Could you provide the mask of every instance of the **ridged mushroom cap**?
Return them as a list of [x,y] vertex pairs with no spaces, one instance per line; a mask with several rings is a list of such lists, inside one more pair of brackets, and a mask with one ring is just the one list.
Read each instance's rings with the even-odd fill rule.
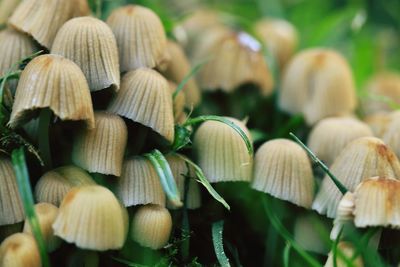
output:
[[128,71],[143,67],[153,68],[164,64],[166,53],[166,35],[160,19],[153,11],[145,7],[137,5],[128,5],[114,10],[108,18],[107,23],[111,28],[116,38],[119,50],[121,71]]
[[[58,214],[58,208],[52,204],[48,203],[39,203],[34,206],[35,211],[38,221],[42,236],[45,242],[47,250],[51,252],[57,249],[61,245],[61,241],[58,237],[54,236],[52,226]],[[32,234],[31,225],[30,227],[29,221],[25,220],[24,229],[23,227],[23,232],[30,234]]]
[[[211,182],[240,181],[251,181],[252,177],[253,159],[253,155],[249,155],[246,145],[238,133],[229,126],[221,122],[211,121],[206,121],[199,127],[195,135],[193,144],[196,154],[198,163],[207,178]],[[251,140],[250,135],[245,125],[241,122],[232,118],[228,118],[245,132],[249,139]]]
[[82,120],[86,122],[88,128],[94,128],[94,117],[91,97],[87,82],[84,75],[78,66],[71,61],[61,56],[49,54],[36,57],[26,67],[22,72],[18,85],[14,103],[9,124],[13,129],[28,121],[37,114],[37,109],[50,108],[54,114],[62,120]]
[[95,112],[95,120],[96,128],[92,129],[85,129],[78,133],[74,140],[72,156],[73,162],[77,165],[91,172],[120,176],[122,167],[124,154],[128,137],[128,131],[123,119],[116,115],[104,112]]
[[306,208],[311,208],[314,192],[314,181],[312,172],[311,163],[305,151],[299,145],[292,141],[285,139],[274,139],[263,144],[256,153],[254,163],[254,178],[252,184],[252,188],[270,194],[275,197],[282,199]]
[[166,197],[157,174],[149,160],[143,157],[136,156],[126,160],[123,165],[122,173],[116,184],[116,194],[126,207],[143,204],[157,204],[163,206],[165,206]]
[[[378,176],[400,178],[400,164],[394,152],[379,139],[374,137],[361,137],[348,144],[341,152],[336,159],[331,167],[331,171],[336,177],[349,191],[353,192],[357,186],[365,179],[369,177]],[[339,202],[342,197],[341,193],[328,176],[325,176],[318,193],[314,201],[312,208],[321,214],[325,214],[328,218],[335,218]]]
[[165,246],[169,239],[171,233],[172,227],[172,219],[170,214],[168,210],[162,206],[156,205],[146,205],[139,208],[136,212],[133,217],[132,223],[131,230],[132,239],[140,244],[140,245],[154,249],[159,249]]
[[75,62],[82,70],[88,82],[91,91],[97,91],[111,87],[113,90],[118,91],[120,84],[119,61],[117,44],[113,33],[107,24],[100,20],[92,17],[79,17],[70,20],[63,25],[57,34],[51,49],[51,53],[63,56]]
[[124,75],[121,85],[121,88],[110,104],[108,110],[113,113],[117,114],[144,125],[152,129],[163,137],[168,141],[172,143],[174,139],[174,122],[172,96],[167,80],[154,70],[145,68],[140,68]]
[[41,267],[42,265],[38,247],[34,238],[32,235],[25,233],[17,233],[10,236],[3,241],[0,246],[0,266],[5,267]]
[[220,89],[228,93],[233,91],[238,87],[245,84],[250,83],[254,84],[260,88],[260,92],[266,96],[271,94],[273,89],[273,77],[261,51],[262,45],[255,39],[243,31],[238,33],[233,33],[229,35],[217,42],[209,49],[208,53],[211,57],[200,70],[198,76],[199,85],[206,90],[212,90]]
[[281,109],[291,114],[303,113],[307,124],[311,125],[326,117],[333,116],[339,116],[351,114],[355,108],[357,103],[353,79],[350,68],[345,58],[335,51],[321,48],[315,48],[302,51],[294,56],[288,64],[283,75],[282,85],[278,101]]
[[335,159],[346,145],[355,139],[366,136],[373,136],[372,131],[368,125],[354,118],[346,117],[335,117],[331,118],[327,118],[320,121],[313,127],[308,138],[308,147],[316,154],[318,158],[324,161],[327,165],[331,165]]
[[59,213],[53,225],[54,234],[60,237],[70,243],[74,243],[78,247],[84,249],[103,251],[113,249],[118,249],[122,247],[126,239],[128,230],[128,216],[127,211],[121,204],[111,191],[104,187],[96,185],[77,187],[73,188],[65,197],[59,209]]
[[11,161],[7,158],[3,156],[0,156],[0,220],[0,225],[5,225],[12,224],[23,221],[25,216],[24,213],[23,206],[18,189],[17,180]]

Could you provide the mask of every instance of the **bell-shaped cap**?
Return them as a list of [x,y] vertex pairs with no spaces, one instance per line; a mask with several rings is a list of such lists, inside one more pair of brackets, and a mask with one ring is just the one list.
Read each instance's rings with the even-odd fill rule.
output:
[[[363,260],[361,256],[356,256],[357,251],[351,243],[340,241],[337,245],[337,250],[341,251],[341,253],[340,254],[347,258],[347,259],[351,261],[353,267],[364,267],[364,265]],[[325,267],[348,267],[348,266],[347,262],[341,257],[337,255],[340,253],[335,253],[331,252],[329,252],[327,260],[324,266]],[[334,258],[336,254],[336,265],[334,262]]]
[[127,211],[121,204],[111,191],[104,187],[96,185],[84,186],[76,187],[69,191],[65,197],[59,209],[58,215],[53,225],[54,234],[60,237],[70,243],[74,243],[78,248],[101,251],[121,248],[126,240],[128,229],[128,216]]
[[[54,232],[53,231],[52,226],[58,214],[58,208],[52,204],[48,203],[39,203],[34,206],[35,211],[38,221],[42,236],[45,242],[47,250],[51,252],[57,249],[61,245],[61,241],[58,237],[54,236]],[[24,225],[23,232],[27,233],[32,234],[32,230],[28,220],[26,220]]]
[[367,114],[370,115],[380,112],[387,112],[391,111],[395,109],[394,107],[400,105],[400,73],[385,71],[376,74],[368,80],[365,88],[366,96],[362,104],[363,111]]
[[22,32],[24,32],[32,36],[38,43],[47,48],[50,49],[58,31],[64,23],[75,15],[77,15],[75,12],[77,2],[82,0],[23,0],[18,6],[8,21],[11,26]]
[[172,143],[174,139],[174,122],[172,96],[167,80],[154,70],[145,68],[140,68],[136,70],[129,72],[123,77],[120,90],[110,104],[108,110],[113,113],[117,114],[144,125],[152,129],[163,137],[168,141]]
[[[171,58],[171,60],[167,65],[166,69],[162,73],[167,79],[171,80],[177,84],[180,84],[183,80],[191,71],[191,67],[189,62],[181,46],[177,43],[168,39],[167,45],[167,49]],[[187,82],[185,86],[182,90],[185,97],[185,105],[190,108],[197,106],[201,100],[201,93],[194,78],[190,78]]]
[[35,197],[37,202],[45,202],[50,203],[58,207],[61,203],[66,194],[75,186],[92,185],[96,184],[87,172],[80,168],[72,165],[64,166],[45,173],[38,181],[35,187]]
[[28,121],[37,114],[37,109],[50,108],[54,114],[62,120],[84,120],[89,128],[94,128],[94,117],[91,97],[87,82],[84,75],[79,67],[71,61],[61,56],[49,54],[36,57],[26,67],[22,73],[19,81],[9,124],[13,129]]
[[[188,177],[188,188],[186,201],[186,205],[187,209],[198,209],[201,205],[201,194],[199,184],[196,180],[195,172],[194,172],[193,168],[187,166],[186,162],[177,154],[172,153],[165,156],[168,162],[177,185],[178,190],[179,190],[182,202],[184,201],[185,185],[185,177]],[[170,209],[177,209],[168,202],[167,203],[167,207]]]
[[398,229],[400,228],[400,181],[392,178],[377,177],[373,177],[364,180],[356,189],[354,193],[354,222],[357,227],[377,227],[375,226],[388,227]]
[[374,135],[375,136],[379,138],[383,138],[384,135],[388,127],[388,126],[392,120],[392,114],[388,112],[381,112],[366,116],[363,120],[364,122],[368,124],[372,131]]
[[289,22],[285,20],[279,19],[268,18],[264,18],[257,22],[254,28],[255,32],[273,55],[277,64],[279,65],[280,69],[282,69],[292,56],[294,52],[297,47],[298,41],[298,34],[296,28]]
[[13,167],[11,161],[7,158],[3,156],[0,156],[0,220],[0,226],[5,225],[12,224],[23,221],[25,216],[24,213],[23,206],[18,189],[17,181]]
[[313,127],[308,138],[308,147],[316,154],[318,158],[324,161],[327,165],[331,165],[344,147],[352,141],[358,138],[368,136],[373,136],[372,131],[368,125],[354,118],[348,117],[335,117],[331,118],[327,118],[320,121]]
[[118,46],[120,58],[120,67],[122,72],[133,70],[142,67],[154,68],[165,63],[166,57],[166,45],[167,41],[164,29],[160,19],[153,11],[145,7],[137,5],[128,5],[114,10],[108,18],[107,23],[111,28],[116,38]]
[[[34,42],[30,37],[11,28],[8,28],[0,31],[0,52],[3,56],[0,59],[0,77],[4,76],[16,62],[34,53],[38,49]],[[10,83],[12,91],[15,91],[16,86],[16,82],[13,81]],[[7,2],[9,1],[3,1],[0,3]]]
[[116,188],[116,193],[119,198],[126,207],[143,204],[157,204],[163,206],[165,206],[166,197],[160,182],[159,178],[150,161],[143,157],[136,156],[129,159],[124,162],[122,172],[120,177],[117,181]]
[[285,139],[274,139],[263,144],[258,150],[255,156],[254,167],[254,178],[252,184],[252,188],[270,194],[274,197],[288,201],[302,207],[311,208],[314,192],[314,184],[311,163],[305,151],[299,145],[292,141]]
[[124,120],[117,115],[101,112],[95,112],[95,120],[96,128],[92,129],[84,129],[76,135],[73,145],[72,159],[75,164],[91,172],[120,176],[122,167],[123,159],[128,137],[128,132]]
[[36,242],[33,236],[29,234],[25,233],[17,233],[10,236],[3,241],[0,246],[0,266],[5,267],[42,267],[41,260],[39,250]]
[[280,108],[290,114],[303,113],[307,124],[311,125],[324,118],[332,116],[341,116],[351,114],[354,110],[356,106],[356,94],[351,70],[345,58],[333,50],[317,48],[302,51],[294,56],[288,64],[283,76],[282,84],[278,99]]
[[[331,167],[331,171],[336,177],[349,191],[353,192],[357,186],[365,179],[369,177],[379,176],[400,178],[400,164],[394,152],[379,139],[374,137],[361,137],[348,144],[341,152],[335,160]],[[312,208],[321,214],[325,214],[330,218],[335,218],[338,205],[341,198],[342,194],[327,175],[325,176],[318,193],[314,201]]]
[[159,249],[165,246],[169,239],[171,233],[172,227],[172,219],[170,214],[168,210],[162,206],[149,204],[151,205],[145,205],[139,208],[136,212],[133,217],[131,229],[131,233],[132,239],[144,247],[148,247],[154,249]]
[[8,21],[7,20],[9,17],[13,12],[18,5],[21,0],[8,0],[4,1],[0,1],[0,24],[4,24]]
[[209,50],[208,53],[211,57],[201,68],[198,75],[198,79],[200,87],[212,91],[220,89],[226,92],[231,92],[240,86],[249,83],[254,84],[259,87],[262,94],[267,96],[271,94],[273,89],[273,77],[261,51],[262,47],[258,41],[248,34],[243,32],[232,33],[214,44]]
[[[252,178],[253,156],[249,154],[246,145],[239,134],[229,126],[221,122],[213,121],[206,121],[199,127],[195,135],[193,143],[197,157],[198,163],[207,178],[211,182],[242,181],[250,182]],[[250,135],[244,123],[232,118],[228,118],[245,132],[248,138],[251,140]]]
[[100,20],[92,17],[79,17],[70,20],[63,25],[57,34],[51,49],[51,53],[60,55],[73,61],[81,68],[87,80],[91,91],[96,91],[108,88],[110,87],[116,91],[119,89],[120,84],[119,61],[117,44],[113,33],[107,24]]

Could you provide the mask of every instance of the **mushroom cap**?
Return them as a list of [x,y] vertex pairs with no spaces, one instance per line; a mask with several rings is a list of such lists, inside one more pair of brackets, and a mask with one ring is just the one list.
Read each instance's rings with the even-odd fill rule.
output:
[[8,0],[6,1],[0,1],[0,24],[4,24],[6,23],[8,18],[13,12],[18,5],[21,0]]
[[9,125],[14,128],[28,121],[35,116],[37,109],[50,108],[56,116],[63,120],[84,120],[89,128],[94,128],[94,117],[91,97],[87,82],[84,75],[79,67],[73,62],[61,56],[49,54],[37,57],[30,62],[22,72],[18,85]]
[[116,91],[118,91],[120,84],[118,49],[116,41],[113,33],[109,26],[101,20],[91,17],[80,17],[69,20],[61,27],[56,36],[51,49],[51,53],[61,55],[75,62],[82,70],[87,80],[91,91],[96,91],[108,88],[110,87]]
[[[246,145],[238,133],[229,126],[221,122],[213,121],[206,121],[199,127],[195,134],[193,145],[195,150],[199,165],[210,182],[241,181],[251,181],[252,177],[253,159],[253,155],[249,155]],[[227,118],[239,126],[246,134],[251,141],[251,137],[245,125],[241,122],[233,118]]]
[[140,245],[154,249],[159,249],[166,245],[169,239],[171,233],[172,227],[172,219],[170,214],[168,210],[162,206],[149,204],[141,207],[136,211],[133,217],[132,223],[131,230],[132,239],[140,244]]
[[335,51],[321,48],[314,48],[305,50],[295,55],[288,64],[283,75],[281,90],[278,99],[280,108],[290,114],[303,113],[306,120],[307,124],[311,125],[324,118],[331,116],[341,116],[351,114],[355,108],[357,103],[353,79],[351,70],[345,58]]
[[[358,184],[368,177],[380,176],[400,178],[400,164],[394,152],[379,139],[374,137],[361,137],[348,144],[341,152],[335,160],[331,167],[331,171],[336,177],[349,191],[353,192]],[[318,193],[314,201],[312,208],[321,214],[325,214],[330,218],[335,218],[339,202],[342,197],[341,193],[328,176],[325,176]]]
[[32,235],[25,233],[17,233],[12,235],[7,238],[1,243],[0,250],[0,266],[5,267],[38,267],[42,266],[38,247],[34,238]]
[[387,130],[388,126],[392,120],[392,116],[391,113],[385,112],[381,112],[366,116],[363,120],[364,122],[368,124],[371,129],[376,137],[381,138],[383,138],[384,135]]
[[206,62],[199,72],[198,79],[200,87],[204,89],[213,91],[219,89],[229,93],[233,91],[238,87],[244,84],[251,83],[257,85],[260,89],[261,93],[266,96],[271,94],[273,89],[273,77],[261,51],[262,45],[255,39],[243,31],[238,33],[232,33],[222,38],[211,47],[209,49],[208,54],[212,56],[210,60]]
[[159,178],[150,161],[143,157],[136,156],[126,160],[123,164],[122,172],[120,177],[117,181],[116,188],[116,194],[126,207],[143,204],[157,204],[163,206],[165,206],[166,197],[162,188]]
[[104,112],[95,112],[95,120],[96,128],[92,129],[84,129],[77,135],[73,144],[72,160],[77,165],[91,172],[120,176],[122,167],[123,159],[128,137],[128,131],[123,119],[116,115]]
[[0,225],[5,225],[12,224],[23,221],[25,216],[24,213],[23,206],[18,189],[17,180],[11,161],[7,158],[3,156],[0,156],[0,214]]
[[167,80],[154,70],[145,68],[140,68],[124,75],[121,85],[121,88],[114,99],[112,100],[108,109],[111,112],[122,116],[149,127],[166,139],[168,141],[172,143],[174,139],[174,128],[173,105],[171,92]]
[[373,136],[372,130],[370,128],[366,123],[362,122],[357,119],[349,117],[333,117],[323,119],[316,124],[312,129],[308,138],[308,146],[316,155],[320,159],[324,161],[327,165],[331,165],[335,159],[346,145],[357,138],[367,136]]
[[392,149],[393,149],[397,156],[398,158],[400,155],[400,142],[399,138],[400,124],[400,112],[398,111],[396,112],[392,112],[390,116],[389,117],[390,123],[389,121],[385,131],[382,138],[385,143]]
[[104,187],[96,185],[74,187],[65,197],[59,209],[58,215],[53,225],[54,234],[60,237],[70,243],[74,243],[80,248],[85,249],[102,251],[112,249],[118,249],[122,247],[126,239],[128,228],[128,216],[127,211],[121,204],[111,191]]
[[115,35],[119,50],[121,71],[123,72],[133,70],[142,67],[154,68],[163,64],[166,59],[166,45],[167,41],[164,29],[160,19],[153,11],[145,7],[137,5],[126,5],[126,6],[115,9],[110,15],[107,20],[107,23],[111,28]]
[[[54,236],[52,226],[58,214],[58,208],[52,204],[48,203],[39,203],[35,205],[35,212],[38,219],[39,225],[41,230],[42,236],[46,244],[46,247],[49,252],[51,252],[55,250],[61,245],[61,241],[58,237]],[[32,234],[32,231],[30,226],[29,221],[25,220],[24,229],[23,227],[23,232],[27,233]]]
[[252,184],[252,188],[270,194],[275,197],[279,198],[309,209],[311,206],[314,194],[314,182],[311,164],[306,152],[297,144],[291,140],[283,139],[274,139],[263,144],[256,153],[254,164],[254,178]]

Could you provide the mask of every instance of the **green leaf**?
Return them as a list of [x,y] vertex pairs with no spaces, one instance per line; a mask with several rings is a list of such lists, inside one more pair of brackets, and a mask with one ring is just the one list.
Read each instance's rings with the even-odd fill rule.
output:
[[172,145],[172,149],[173,151],[177,151],[183,148],[191,142],[190,138],[191,132],[189,129],[183,126],[179,125],[175,125],[175,130],[174,141]]
[[15,149],[12,153],[12,161],[14,169],[16,174],[18,187],[23,204],[26,216],[38,245],[42,263],[43,267],[49,267],[50,265],[45,243],[42,235],[38,219],[35,212],[33,198],[30,183],[29,176],[26,164],[24,152],[23,148],[18,148],[20,149]]
[[287,242],[284,249],[283,256],[283,263],[284,267],[289,267],[290,265],[289,266],[290,252],[291,246],[289,242]]
[[212,236],[215,254],[216,254],[219,264],[223,267],[230,267],[229,259],[227,257],[224,251],[223,244],[223,226],[224,222],[223,221],[219,221],[212,224]]
[[199,177],[197,181],[203,185],[211,195],[214,199],[221,203],[226,208],[230,211],[230,207],[228,204],[215,190],[211,185],[201,169],[201,168],[185,156],[178,154],[177,155],[194,168],[196,176]]

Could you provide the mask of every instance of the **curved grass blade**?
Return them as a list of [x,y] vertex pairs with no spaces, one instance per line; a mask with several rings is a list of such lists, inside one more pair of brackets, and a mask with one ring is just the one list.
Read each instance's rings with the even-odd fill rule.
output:
[[18,186],[27,219],[32,229],[33,234],[37,242],[41,258],[42,264],[45,267],[49,267],[50,265],[45,243],[42,235],[38,220],[34,208],[34,203],[30,184],[28,171],[27,169],[23,147],[18,149],[15,149],[12,153],[12,161],[14,169],[16,174]]
[[221,203],[226,209],[230,210],[230,206],[228,204],[215,190],[211,185],[205,176],[203,172],[200,167],[193,162],[188,158],[182,155],[178,154],[177,155],[194,168],[196,176],[199,177],[197,181],[203,185],[211,195],[214,199]]
[[214,248],[219,264],[223,267],[229,267],[231,266],[229,260],[226,255],[224,251],[223,244],[223,226],[224,222],[223,221],[219,221],[212,224],[212,236]]
[[187,120],[182,126],[187,126],[211,120],[212,121],[216,121],[221,122],[229,126],[230,127],[238,133],[245,143],[249,154],[253,155],[253,146],[251,142],[245,132],[238,126],[233,122],[228,119],[225,118],[220,116],[210,115],[203,115],[205,116],[200,116],[193,118]]

